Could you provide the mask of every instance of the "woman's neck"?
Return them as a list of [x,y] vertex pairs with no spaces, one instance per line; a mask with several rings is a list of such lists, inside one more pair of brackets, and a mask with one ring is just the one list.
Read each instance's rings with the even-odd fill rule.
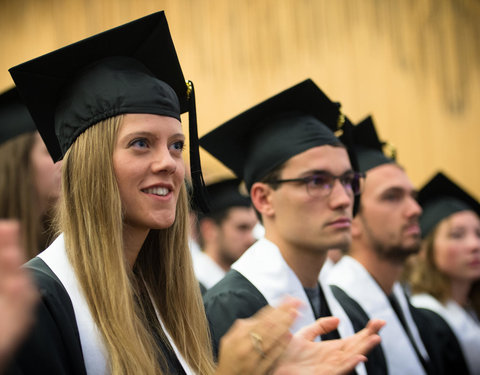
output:
[[451,287],[451,298],[456,302],[463,307],[467,306],[469,302],[469,294],[471,287],[471,282],[464,280],[452,280]]
[[149,230],[132,227],[127,224],[124,224],[123,235],[125,258],[132,269],[135,263],[139,253],[144,243],[149,232]]

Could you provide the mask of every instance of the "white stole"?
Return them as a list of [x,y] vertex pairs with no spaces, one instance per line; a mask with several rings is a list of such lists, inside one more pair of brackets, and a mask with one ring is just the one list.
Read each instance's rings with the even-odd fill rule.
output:
[[471,374],[476,375],[480,375],[480,324],[466,311],[459,304],[452,300],[448,300],[444,305],[432,296],[428,294],[419,294],[414,296],[410,299],[413,305],[420,308],[425,308],[433,311],[440,315],[449,325],[456,336],[461,347]]
[[[299,309],[299,316],[291,327],[291,332],[294,333],[305,326],[315,322],[315,317],[308,298],[300,281],[294,272],[285,261],[276,245],[265,238],[259,240],[248,249],[231,267],[240,273],[254,285],[266,299],[269,305],[276,307],[279,306],[286,296],[291,296],[302,301],[302,305]],[[340,337],[344,338],[354,334],[353,327],[347,315],[339,303],[335,298],[328,285],[320,282],[323,291],[332,315],[340,319],[338,330]],[[356,368],[358,374],[366,374],[364,363],[360,363]],[[320,342],[320,336],[315,340]]]
[[[62,234],[44,251],[38,255],[50,268],[62,283],[68,294],[72,303],[75,315],[76,322],[79,332],[81,345],[85,363],[86,371],[88,375],[101,375],[108,374],[108,354],[103,341],[103,338],[94,321],[82,291],[66,253],[63,234]],[[180,354],[159,316],[157,312],[159,320],[172,347],[187,375],[193,375],[194,373],[188,366],[185,360]]]
[[[349,256],[345,256],[333,267],[328,276],[328,284],[340,287],[354,300],[360,305],[370,318],[378,318],[386,321],[386,325],[381,329],[380,334],[382,340],[381,344],[385,355],[389,374],[396,374],[400,375],[409,374],[425,374],[425,371],[402,325],[385,294],[377,283],[360,263]],[[399,283],[395,283],[393,291],[401,307],[407,323],[416,345],[422,356],[428,361],[428,355],[419,334],[410,312],[407,299]]]
[[193,262],[193,266],[196,277],[207,289],[209,289],[224,277],[226,273],[211,257],[203,252],[201,252],[192,257]]

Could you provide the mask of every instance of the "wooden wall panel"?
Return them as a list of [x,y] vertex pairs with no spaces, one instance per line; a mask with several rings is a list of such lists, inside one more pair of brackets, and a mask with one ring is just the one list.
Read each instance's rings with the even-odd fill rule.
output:
[[[480,198],[480,172],[477,166],[480,156],[479,138],[480,98],[480,2],[475,0],[159,0],[0,0],[0,90],[12,85],[7,70],[11,66],[82,38],[161,9],[165,9],[186,77],[194,81],[196,87],[200,135],[250,106],[308,77],[312,78],[331,98],[342,102],[344,111],[353,121],[358,121],[368,114],[374,115],[380,135],[398,147],[399,160],[406,168],[413,182],[419,187],[438,169],[444,170]],[[204,152],[203,155],[206,179],[213,179],[228,172]]]

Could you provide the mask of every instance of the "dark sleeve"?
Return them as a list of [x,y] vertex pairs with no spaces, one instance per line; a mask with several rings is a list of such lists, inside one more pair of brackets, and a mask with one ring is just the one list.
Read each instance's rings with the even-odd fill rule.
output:
[[202,296],[206,293],[207,289],[204,285],[203,283],[199,282],[200,291]]
[[[339,287],[332,284],[330,287],[334,295],[348,316],[352,324],[354,331],[358,332],[365,327],[370,319],[369,317],[360,305]],[[382,375],[387,374],[387,367],[385,358],[381,344],[377,346],[370,351],[367,356],[367,361],[365,365],[368,375]]]
[[40,293],[41,299],[36,310],[36,321],[26,340],[15,355],[7,374],[25,374],[86,375],[83,356],[73,308],[71,301],[63,286],[46,264],[39,258],[34,258],[25,265],[30,269]]
[[453,374],[460,375],[468,375],[469,371],[459,343],[455,335],[450,327],[440,315],[428,309],[418,308],[410,305],[412,316],[418,328],[422,340],[429,355],[432,368],[432,374],[441,375]]
[[235,270],[231,270],[222,280],[206,292],[204,296],[204,303],[210,330],[215,358],[217,358],[218,354],[220,340],[237,319],[247,318],[253,315],[260,309],[268,304],[266,300],[263,296],[251,283]]

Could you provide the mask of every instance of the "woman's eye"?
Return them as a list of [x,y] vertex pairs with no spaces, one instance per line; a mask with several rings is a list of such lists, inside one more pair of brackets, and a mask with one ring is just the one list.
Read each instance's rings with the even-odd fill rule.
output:
[[451,232],[450,233],[450,237],[454,239],[459,239],[463,237],[464,236],[464,232],[462,231],[453,231]]
[[148,147],[148,143],[147,143],[146,139],[140,138],[142,139],[137,139],[133,140],[130,144],[130,146],[132,146],[140,148],[144,148]]
[[172,144],[173,149],[177,150],[178,151],[183,151],[184,149],[184,141],[179,141]]

